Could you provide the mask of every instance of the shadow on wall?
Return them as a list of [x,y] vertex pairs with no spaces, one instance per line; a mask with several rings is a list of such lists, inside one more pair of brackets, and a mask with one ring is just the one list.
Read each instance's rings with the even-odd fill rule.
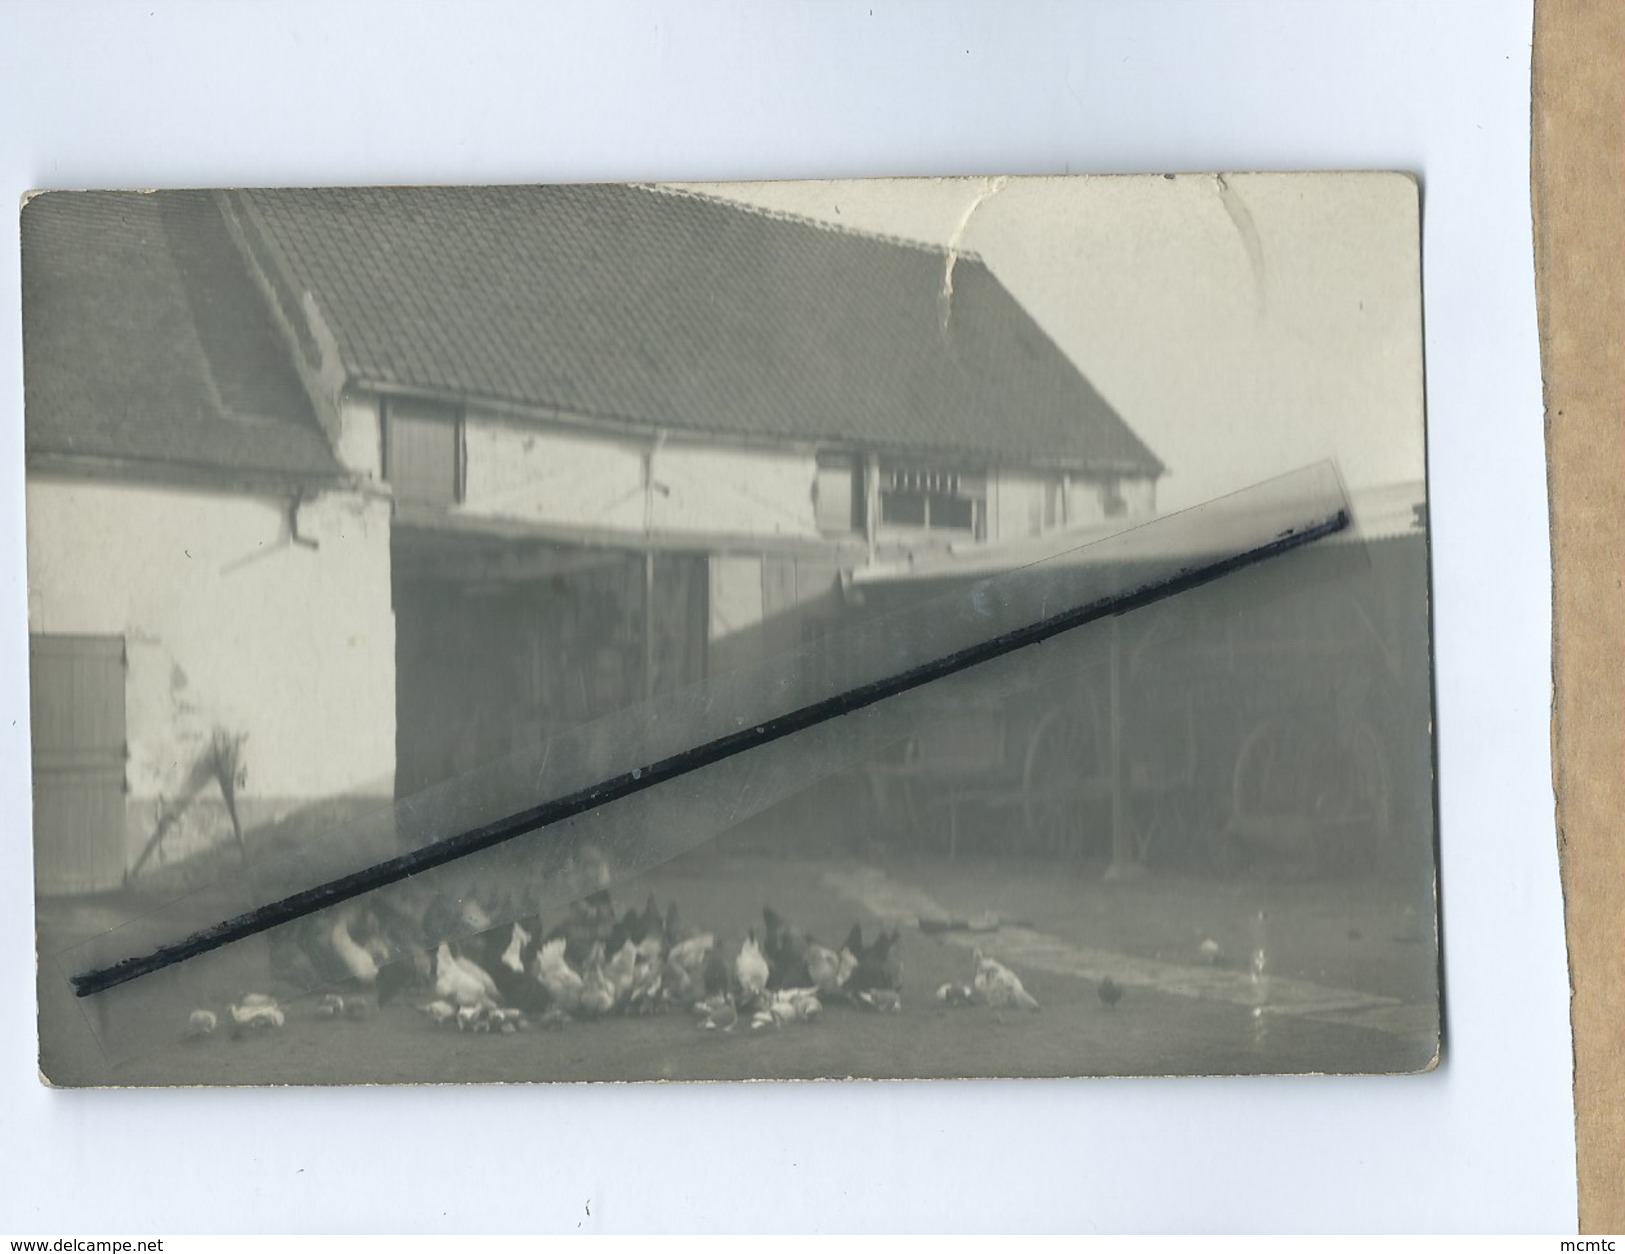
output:
[[186,810],[186,825],[203,834],[184,856],[166,858],[156,853],[138,873],[131,873],[126,889],[137,896],[168,900],[220,882],[238,873],[245,862],[261,862],[293,853],[311,842],[337,836],[358,819],[390,805],[388,797],[350,795],[297,804],[292,809],[281,799],[242,798],[237,802],[241,827],[241,841],[233,840],[233,825],[222,797],[201,796]]

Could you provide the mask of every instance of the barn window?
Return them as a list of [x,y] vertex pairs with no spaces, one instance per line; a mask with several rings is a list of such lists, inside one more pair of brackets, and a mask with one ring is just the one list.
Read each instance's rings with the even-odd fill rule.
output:
[[464,476],[464,437],[462,416],[457,409],[414,400],[391,399],[385,402],[383,428],[384,477],[391,483],[397,502],[419,505],[450,506],[463,500]]
[[821,453],[818,458],[815,491],[815,510],[818,529],[825,534],[847,534],[863,531],[865,526],[865,489],[861,461],[850,454]]
[[934,530],[967,532],[980,539],[985,536],[986,473],[945,469],[899,463],[882,465],[880,477],[881,521],[888,526]]

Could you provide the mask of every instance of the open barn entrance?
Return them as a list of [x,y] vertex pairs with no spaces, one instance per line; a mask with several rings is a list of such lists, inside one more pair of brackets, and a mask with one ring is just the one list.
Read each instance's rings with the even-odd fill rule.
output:
[[706,565],[702,556],[554,545],[397,527],[393,541],[397,677],[397,796],[406,796],[631,704],[704,678],[706,662]]

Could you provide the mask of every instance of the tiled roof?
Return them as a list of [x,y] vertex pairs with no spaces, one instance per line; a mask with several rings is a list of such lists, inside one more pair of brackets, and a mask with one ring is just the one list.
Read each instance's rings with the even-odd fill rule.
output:
[[29,458],[95,458],[151,474],[325,480],[342,474],[289,360],[289,349],[270,321],[265,300],[254,286],[210,192],[63,192],[34,196],[24,208],[21,222],[24,307],[25,445]]
[[231,201],[257,253],[281,271],[285,301],[315,305],[353,380],[721,436],[797,440],[884,450],[963,452],[1003,459],[1157,473],[1162,466],[979,259],[961,255],[954,268],[951,305],[942,306],[945,251],[835,229],[697,196],[625,184],[539,187],[252,191]]

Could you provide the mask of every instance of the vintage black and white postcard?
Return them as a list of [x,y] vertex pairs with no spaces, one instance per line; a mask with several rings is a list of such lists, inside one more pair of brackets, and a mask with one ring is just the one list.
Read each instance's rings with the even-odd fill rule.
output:
[[[1353,173],[860,181],[820,183],[38,193],[22,209],[30,647],[41,1072],[55,1085],[107,1085],[1408,1072],[1435,1065],[1440,1033],[1418,198],[1409,176]],[[1059,611],[1067,599],[1108,608],[1063,632],[751,747],[737,738]],[[513,818],[612,779],[639,781],[540,829]],[[367,873],[500,828],[504,839],[372,885]],[[722,740],[742,750],[680,775],[654,765]],[[72,982],[155,952],[172,957],[115,986]],[[300,902],[226,945],[172,946]]]

